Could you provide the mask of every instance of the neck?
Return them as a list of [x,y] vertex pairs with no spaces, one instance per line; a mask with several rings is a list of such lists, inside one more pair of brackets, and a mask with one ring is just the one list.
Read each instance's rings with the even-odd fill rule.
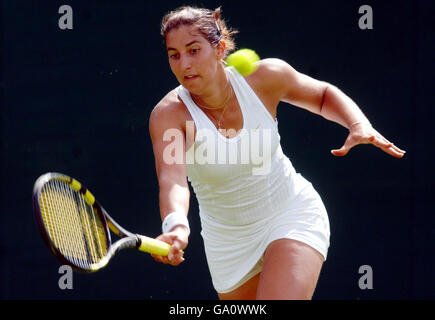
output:
[[207,91],[201,94],[195,94],[191,93],[191,97],[197,105],[206,109],[213,110],[223,109],[231,96],[232,92],[231,85],[229,80],[223,67],[218,70],[217,74],[216,79]]

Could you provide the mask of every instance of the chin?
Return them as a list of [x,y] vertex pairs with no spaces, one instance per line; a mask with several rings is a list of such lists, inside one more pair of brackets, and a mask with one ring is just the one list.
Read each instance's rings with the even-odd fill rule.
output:
[[200,84],[196,83],[189,82],[183,81],[181,84],[190,92],[196,95],[200,95],[202,91],[202,87]]

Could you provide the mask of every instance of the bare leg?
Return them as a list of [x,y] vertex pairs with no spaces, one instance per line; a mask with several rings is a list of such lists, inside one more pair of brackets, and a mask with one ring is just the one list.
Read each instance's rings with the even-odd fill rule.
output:
[[258,283],[260,279],[260,273],[258,273],[258,274],[254,276],[246,282],[241,286],[233,291],[226,293],[218,293],[219,298],[222,300],[255,300],[256,298]]
[[311,299],[315,289],[324,259],[322,255],[316,250],[306,244],[296,240],[288,239],[280,239],[271,243],[266,250],[264,259],[264,263],[257,291],[257,299],[262,300],[285,300],[289,299],[306,300]]

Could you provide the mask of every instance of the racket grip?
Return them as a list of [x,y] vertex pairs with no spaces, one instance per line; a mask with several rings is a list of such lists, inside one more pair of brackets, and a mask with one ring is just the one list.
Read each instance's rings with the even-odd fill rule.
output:
[[171,247],[169,244],[159,240],[141,235],[137,235],[138,238],[140,242],[138,249],[145,252],[162,256],[167,256]]

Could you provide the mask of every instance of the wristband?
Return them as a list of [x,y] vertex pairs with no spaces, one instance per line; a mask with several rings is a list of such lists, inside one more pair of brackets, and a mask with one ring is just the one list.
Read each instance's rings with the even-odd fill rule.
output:
[[171,231],[175,226],[181,225],[187,228],[188,232],[188,236],[190,233],[190,229],[188,220],[185,214],[181,212],[173,212],[168,215],[167,215],[163,221],[162,225],[162,229],[163,233],[167,233]]

